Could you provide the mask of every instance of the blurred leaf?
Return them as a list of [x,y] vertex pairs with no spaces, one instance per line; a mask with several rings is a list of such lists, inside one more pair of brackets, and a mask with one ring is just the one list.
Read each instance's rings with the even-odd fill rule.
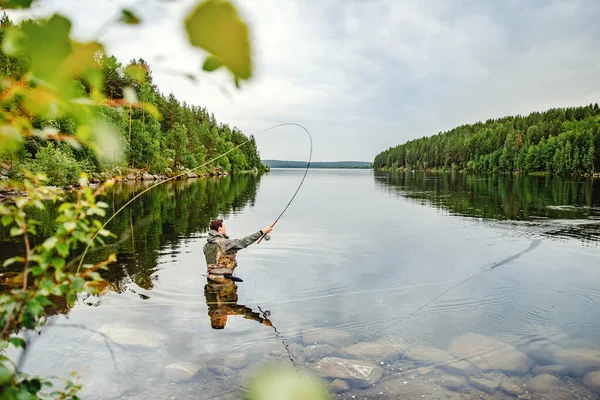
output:
[[192,45],[201,48],[218,57],[227,68],[239,79],[249,79],[252,74],[252,67],[250,45],[247,25],[240,19],[234,6],[228,0],[204,0],[195,7],[187,16],[185,20],[185,28],[187,32],[189,41]]
[[31,8],[30,7],[34,0],[0,0],[0,8],[5,9]]
[[10,339],[9,337],[9,342],[14,346],[18,348],[20,347],[21,348],[26,349],[26,344],[25,340],[22,339],[17,337],[11,337]]
[[123,93],[125,101],[131,104],[136,104],[138,101],[136,92],[130,87],[127,87],[123,89]]
[[49,237],[51,238],[46,239],[46,241],[44,241],[43,246],[46,250],[50,250],[51,249],[57,244],[58,240],[58,238],[54,236]]
[[298,400],[305,399],[318,400],[333,399],[333,397],[328,391],[324,384],[320,379],[306,371],[301,370],[297,371],[283,365],[262,367],[252,378],[247,386],[247,390],[243,398],[246,400],[272,400],[289,399]]
[[148,103],[142,103],[142,109],[151,114],[154,118],[159,119],[161,118],[161,115],[157,108],[154,104]]
[[203,69],[206,71],[210,72],[215,70],[219,68],[223,65],[222,61],[217,57],[213,55],[208,55],[205,60],[203,65]]
[[[21,28],[20,33],[7,35],[7,39],[10,43],[5,46],[5,49],[12,49],[14,52],[21,51],[29,58],[34,76],[49,83],[53,83],[53,78],[59,71],[59,65],[71,53],[71,43],[69,37],[71,26],[71,22],[66,18],[60,15],[55,14],[47,21],[40,20],[38,24],[26,24]],[[16,31],[17,27],[11,27],[10,31]]]
[[21,257],[11,257],[13,258],[6,259],[3,264],[3,267],[7,267],[7,266],[11,265],[16,262],[23,262],[25,258]]
[[14,227],[10,229],[10,235],[13,236],[17,236],[23,234],[23,229],[19,227]]
[[121,14],[121,21],[127,24],[133,24],[135,25],[140,23],[141,21],[131,10],[127,9],[122,9]]
[[141,83],[145,82],[147,74],[145,69],[142,66],[134,64],[130,64],[132,65],[127,66],[124,71],[126,75],[138,82]]
[[7,368],[4,364],[0,363],[0,385],[6,384],[10,382],[13,376],[12,372]]
[[6,151],[13,152],[17,150],[19,143],[24,139],[19,132],[14,126],[4,124],[0,126],[0,153]]

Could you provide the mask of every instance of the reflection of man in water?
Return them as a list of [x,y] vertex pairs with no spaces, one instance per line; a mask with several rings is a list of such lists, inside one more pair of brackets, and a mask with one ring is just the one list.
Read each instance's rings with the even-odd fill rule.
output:
[[263,234],[267,235],[272,229],[271,225],[255,233],[240,239],[229,239],[225,225],[221,219],[211,221],[207,242],[203,249],[205,256],[207,267],[208,279],[215,282],[225,283],[227,280],[242,281],[241,279],[233,276],[233,270],[237,267],[236,257],[237,251],[245,248],[259,239]]
[[237,294],[237,286],[235,282],[230,279],[225,279],[223,283],[216,282],[208,280],[204,288],[205,296],[208,307],[208,314],[211,321],[211,327],[214,329],[224,329],[226,324],[228,315],[242,315],[247,319],[251,319],[268,326],[273,326],[268,319],[261,317],[260,313],[252,311],[249,307],[237,304],[238,297]]

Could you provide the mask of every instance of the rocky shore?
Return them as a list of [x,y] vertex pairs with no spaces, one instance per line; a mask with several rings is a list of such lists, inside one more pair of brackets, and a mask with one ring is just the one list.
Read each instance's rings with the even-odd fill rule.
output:
[[[176,180],[204,178],[209,177],[227,177],[230,173],[220,167],[214,167],[208,172],[197,173],[195,172],[186,172],[185,168],[181,167],[180,169],[175,171],[168,169],[166,173],[161,175],[151,174],[147,171],[143,170],[133,170],[122,173],[118,170],[110,172],[105,172],[99,173],[95,172],[90,174],[90,184],[95,185],[110,179],[114,179],[118,182],[140,182],[163,181],[172,178]],[[24,195],[24,192],[9,186],[3,187],[0,184],[0,202],[8,201],[17,196]],[[0,182],[8,182],[8,177],[0,173]],[[241,171],[241,173],[250,173],[257,174],[259,169],[255,169],[248,171]],[[75,185],[70,185],[64,189],[69,191],[74,189]]]

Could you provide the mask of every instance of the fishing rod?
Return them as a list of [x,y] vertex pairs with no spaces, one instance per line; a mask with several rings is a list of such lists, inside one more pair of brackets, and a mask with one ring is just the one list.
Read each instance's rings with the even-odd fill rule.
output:
[[[94,242],[100,232],[119,214],[134,201],[144,194],[158,186],[167,182],[178,178],[191,172],[195,171],[212,163],[241,147],[254,139],[252,135],[247,140],[218,156],[213,158],[206,162],[194,168],[186,170],[172,177],[168,178],[148,187],[136,195],[121,207],[109,218],[103,224],[96,232],[88,243],[81,256],[76,273],[78,274],[83,264],[86,255],[89,249]],[[292,198],[272,226],[276,224],[283,214],[287,209],[297,194],[305,179],[312,156],[312,152],[313,148],[311,135],[305,127],[296,123],[282,123],[269,127],[262,132],[264,133],[282,126],[297,126],[303,129],[309,137],[310,141],[310,155],[308,164],[303,178]],[[260,238],[259,243],[266,236],[264,235]]]
[[[309,138],[310,142],[310,153],[308,162],[302,179],[296,191],[284,209],[271,226],[272,228],[277,223],[291,204],[294,199],[299,191],[305,179],[309,169],[311,163],[312,157],[313,147],[312,138],[309,132],[305,127],[300,124],[294,123],[283,123],[274,126],[266,130],[265,132],[278,127],[285,126],[295,126],[299,127],[305,131]],[[260,244],[264,237],[267,241],[270,240],[270,236],[267,234],[263,234],[256,244]]]

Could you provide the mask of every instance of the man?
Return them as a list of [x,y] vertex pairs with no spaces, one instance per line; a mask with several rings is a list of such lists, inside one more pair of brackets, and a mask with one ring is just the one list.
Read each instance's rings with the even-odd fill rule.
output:
[[240,239],[229,239],[225,225],[222,219],[211,220],[207,242],[203,249],[205,256],[207,267],[208,279],[217,282],[222,283],[229,279],[235,281],[243,282],[243,280],[232,275],[237,265],[236,258],[237,251],[245,248],[256,241],[263,235],[267,234],[272,231],[272,226],[265,227],[260,231]]

